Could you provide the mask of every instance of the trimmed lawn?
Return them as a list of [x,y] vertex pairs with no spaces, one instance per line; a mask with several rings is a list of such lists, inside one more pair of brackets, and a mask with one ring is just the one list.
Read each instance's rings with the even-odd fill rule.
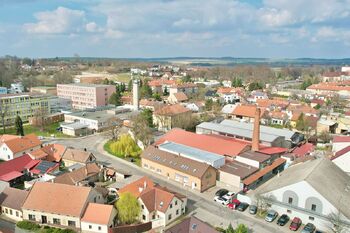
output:
[[[131,162],[131,157],[126,157],[122,155],[118,154],[115,154],[111,151],[110,146],[112,142],[113,141],[107,141],[104,145],[104,150],[110,154],[117,157],[125,160]],[[134,158],[133,156],[132,160],[133,158],[135,162],[134,163],[139,166],[141,166],[141,159],[139,158]]]
[[[25,135],[33,133],[37,135],[37,136],[50,137],[52,136],[50,135],[55,135],[56,138],[69,138],[72,136],[65,135],[61,132],[56,130],[59,126],[60,128],[60,123],[54,123],[52,124],[44,127],[46,128],[42,131],[41,132],[40,128],[27,124],[24,124],[23,126]],[[16,134],[16,130],[15,127],[10,127],[12,128],[6,128],[6,134]]]

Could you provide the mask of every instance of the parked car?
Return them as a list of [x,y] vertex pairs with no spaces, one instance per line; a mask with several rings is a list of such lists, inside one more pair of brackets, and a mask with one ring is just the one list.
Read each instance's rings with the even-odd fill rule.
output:
[[246,210],[249,206],[249,204],[245,202],[241,202],[239,206],[238,205],[237,210],[242,212]]
[[241,202],[237,199],[233,199],[228,205],[227,203],[227,207],[234,210],[237,209]]
[[302,223],[301,219],[297,217],[294,217],[290,225],[289,229],[293,231],[297,231],[298,230]]
[[284,214],[283,213],[277,221],[277,224],[281,226],[284,226],[286,223],[287,225],[287,223],[290,219],[290,217],[288,215]]
[[258,209],[256,205],[250,205],[249,209],[249,213],[254,215],[255,214],[257,213],[257,209]]
[[300,232],[303,233],[314,233],[316,229],[316,227],[311,223],[307,223],[304,227],[302,231]]
[[221,197],[227,194],[228,193],[230,192],[226,189],[219,189],[215,194],[215,196],[217,196]]
[[227,199],[232,199],[235,195],[235,193],[233,192],[230,192],[226,193],[226,194],[221,197],[223,197]]
[[267,213],[266,218],[265,216],[265,221],[270,222],[272,222],[277,218],[278,214],[275,210],[269,210]]
[[227,206],[227,205],[230,201],[230,199],[227,199],[223,197],[217,196],[215,196],[214,199],[214,201],[219,203],[225,206]]

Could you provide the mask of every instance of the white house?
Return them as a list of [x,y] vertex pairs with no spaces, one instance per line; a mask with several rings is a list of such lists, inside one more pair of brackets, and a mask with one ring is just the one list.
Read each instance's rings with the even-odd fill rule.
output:
[[295,165],[287,169],[282,173],[262,185],[256,192],[267,199],[272,209],[276,210],[279,214],[287,214],[292,217],[299,217],[304,224],[311,222],[319,229],[328,232],[334,227],[334,222],[347,228],[344,232],[350,231],[350,181],[348,175],[327,159],[316,159]]
[[114,222],[116,215],[116,209],[112,206],[114,205],[109,205],[94,203],[89,203],[81,220],[81,229],[83,233],[89,233],[93,232],[100,233],[108,233],[109,228],[113,227],[114,226]]
[[21,209],[24,202],[27,197],[28,193],[28,191],[18,189],[9,187],[6,187],[0,194],[0,215],[6,216],[6,217],[15,221],[21,221],[22,219],[22,211]]
[[342,170],[350,175],[350,137],[348,136],[335,136],[333,139],[332,148],[333,156],[331,157],[331,161],[338,166]]

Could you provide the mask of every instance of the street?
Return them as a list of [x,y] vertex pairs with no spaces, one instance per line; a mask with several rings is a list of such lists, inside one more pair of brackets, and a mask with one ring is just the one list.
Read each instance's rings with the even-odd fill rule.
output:
[[141,168],[136,165],[124,160],[111,156],[106,152],[104,151],[103,146],[107,139],[107,137],[102,134],[97,134],[82,138],[66,139],[57,139],[49,141],[52,143],[59,143],[64,145],[82,149],[85,148],[93,153],[96,157],[98,161],[118,169],[118,168],[128,172],[133,175],[144,176],[148,176],[157,183],[170,189],[186,195],[189,198],[188,205],[189,214],[193,214],[202,220],[214,226],[227,227],[230,222],[235,227],[237,224],[242,223],[248,226],[251,230],[251,232],[264,233],[271,233],[290,232],[288,226],[282,227],[279,226],[275,223],[267,223],[262,219],[249,214],[247,210],[246,212],[233,211],[218,204],[213,201],[213,197],[205,193],[199,193],[180,185],[174,181],[169,180],[164,177],[161,177],[147,170]]

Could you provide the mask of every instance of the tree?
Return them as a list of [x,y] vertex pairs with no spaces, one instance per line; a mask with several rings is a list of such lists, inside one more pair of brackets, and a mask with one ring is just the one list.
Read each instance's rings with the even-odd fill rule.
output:
[[322,131],[318,136],[318,137],[322,142],[326,143],[330,142],[330,141],[332,137],[331,137],[329,132],[326,130]]
[[149,109],[145,109],[139,114],[147,121],[148,127],[152,128],[153,126],[153,112]]
[[73,76],[69,73],[65,71],[60,71],[62,72],[58,72],[53,75],[54,84],[68,84],[73,82]]
[[235,233],[235,230],[233,228],[231,222],[225,231],[225,233]]
[[16,132],[17,135],[24,136],[23,123],[19,115],[18,114],[15,120],[15,124]]
[[162,99],[159,93],[154,93],[153,96],[154,99],[158,101],[161,101]]
[[336,233],[345,233],[346,228],[346,224],[342,221],[341,214],[341,213],[338,209],[337,211],[330,214],[329,215],[328,217],[332,225],[329,227],[331,231],[331,232]]
[[248,227],[247,226],[243,224],[239,224],[235,230],[234,233],[248,233]]
[[110,96],[109,100],[109,104],[114,104],[112,105],[118,106],[122,105],[121,98],[121,94],[120,96],[119,90],[115,90],[117,91],[115,92]]
[[140,92],[141,98],[151,98],[152,96],[152,90],[150,86],[149,86],[147,81],[145,81],[140,89]]
[[263,89],[263,85],[259,82],[251,82],[248,87],[248,90],[251,91],[262,89]]
[[199,121],[198,117],[192,114],[190,115],[180,115],[173,117],[172,122],[172,128],[180,128],[191,131],[195,131],[195,128]]
[[243,86],[242,79],[240,78],[234,77],[232,81],[232,87],[242,87]]
[[150,116],[151,111],[145,111],[133,118],[133,122],[132,133],[133,131],[135,137],[139,140],[146,146],[150,144],[152,139],[152,131],[150,127],[151,125],[153,128],[153,116],[154,115]]
[[122,156],[126,158],[129,157],[139,157],[140,153],[141,155],[141,150],[132,137],[128,134],[122,134],[117,141],[111,143],[110,148],[113,153],[114,154],[118,156]]
[[116,207],[118,211],[118,219],[121,224],[132,224],[137,222],[139,218],[141,212],[141,208],[137,198],[130,193],[126,192],[121,194],[118,200],[115,204]]
[[35,126],[40,127],[40,130],[43,131],[45,130],[45,126],[46,126],[48,122],[46,121],[46,117],[48,114],[48,109],[46,108],[41,107],[41,108],[36,109],[33,115],[32,120],[32,124]]

